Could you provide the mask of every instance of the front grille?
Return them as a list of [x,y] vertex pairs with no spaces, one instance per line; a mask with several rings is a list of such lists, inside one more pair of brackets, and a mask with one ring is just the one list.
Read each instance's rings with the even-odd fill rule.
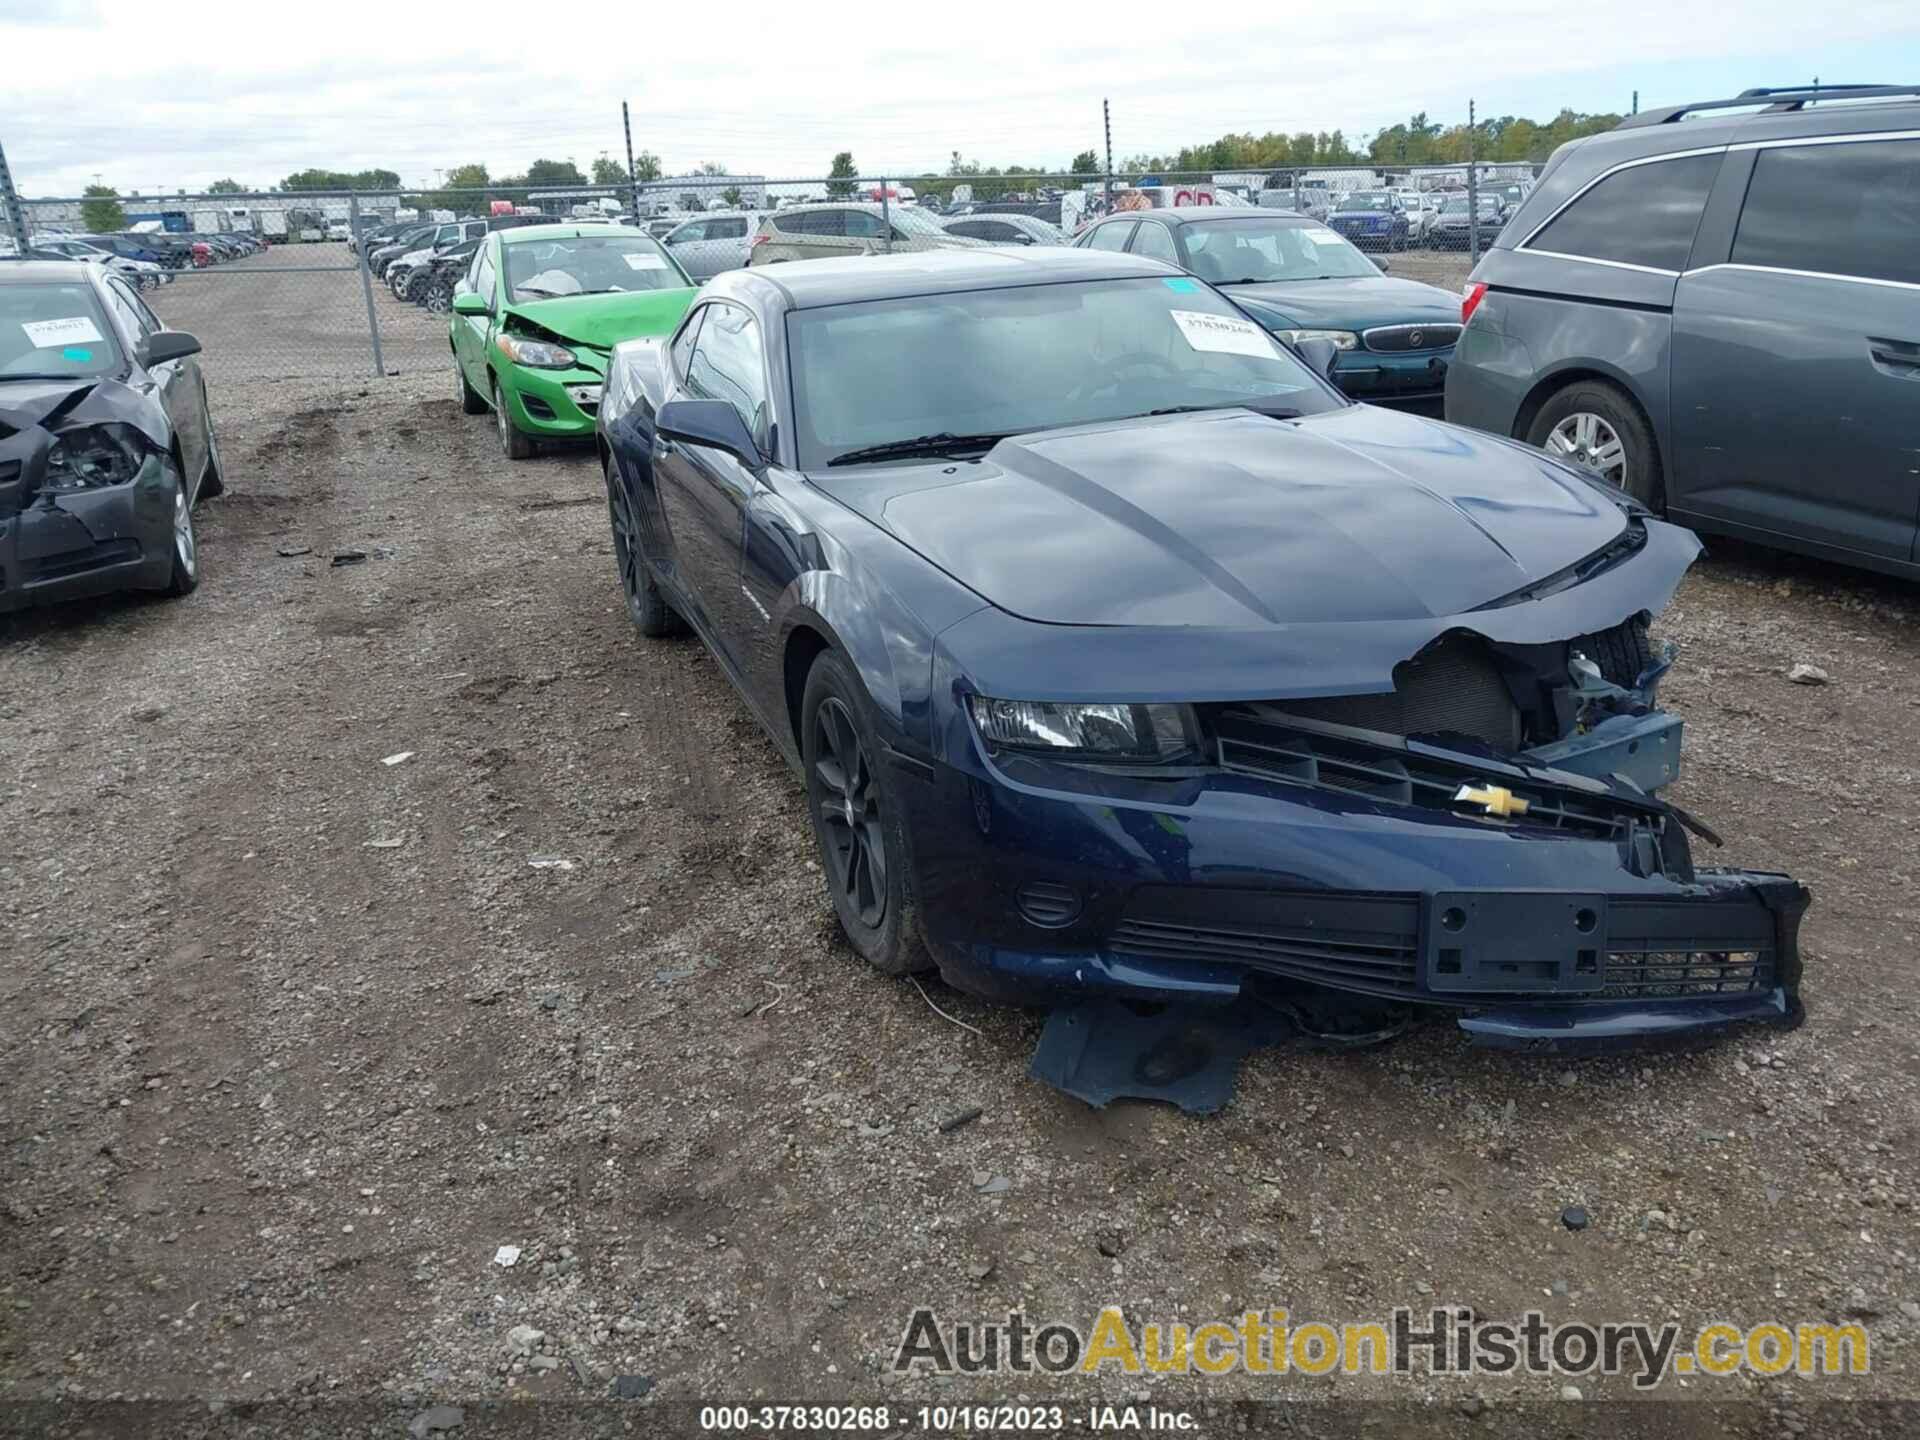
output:
[[1222,769],[1285,784],[1455,815],[1466,815],[1455,798],[1463,786],[1503,785],[1528,804],[1528,811],[1516,820],[1499,823],[1554,829],[1592,838],[1618,839],[1627,836],[1636,822],[1658,822],[1655,812],[1617,801],[1602,785],[1590,793],[1567,786],[1531,782],[1500,767],[1476,765],[1467,757],[1441,756],[1413,747],[1391,748],[1240,712],[1225,712],[1215,721]]
[[1442,323],[1433,324],[1405,324],[1375,327],[1362,332],[1362,339],[1366,349],[1379,353],[1395,353],[1450,348],[1457,343],[1462,328],[1458,323]]
[[57,553],[31,562],[24,568],[25,580],[31,583],[62,579],[108,565],[136,560],[141,557],[141,547],[136,540],[122,539]]
[[[1542,943],[1538,960],[1491,967],[1512,979],[1463,992],[1452,979],[1464,963],[1451,951],[1437,951],[1438,984],[1422,983],[1420,897],[1389,893],[1247,890],[1150,886],[1137,891],[1108,939],[1110,951],[1136,957],[1229,966],[1350,991],[1469,1004],[1521,999],[1567,1002],[1764,993],[1777,982],[1778,938],[1772,914],[1760,903],[1730,904],[1699,899],[1642,901],[1616,897],[1610,902],[1606,948],[1589,961],[1590,951],[1562,978],[1552,944]],[[1539,897],[1523,893],[1512,898],[1520,905]]]
[[1110,949],[1142,957],[1232,964],[1305,981],[1386,994],[1407,994],[1417,988],[1419,902],[1411,896],[1272,892],[1171,891],[1148,888],[1138,893],[1110,938]]
[[1386,694],[1329,697],[1279,702],[1269,708],[1280,718],[1291,715],[1400,736],[1455,734],[1467,735],[1504,750],[1517,750],[1521,739],[1521,714],[1486,645],[1468,636],[1453,633],[1413,659],[1395,666],[1393,673],[1394,690]]

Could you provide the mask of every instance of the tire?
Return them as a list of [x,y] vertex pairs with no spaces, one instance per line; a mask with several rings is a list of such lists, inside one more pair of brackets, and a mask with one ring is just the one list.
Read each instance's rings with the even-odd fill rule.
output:
[[607,490],[610,524],[617,567],[629,616],[641,633],[650,638],[664,638],[680,634],[687,629],[683,619],[664,598],[641,553],[630,493],[608,457],[603,463],[603,475]]
[[486,399],[472,388],[456,355],[454,360],[462,413],[470,416],[486,413],[488,406]]
[[162,593],[169,598],[181,598],[195,590],[199,582],[197,539],[184,475],[177,475],[173,536],[173,563],[168,582]]
[[[1563,460],[1600,473],[1655,513],[1665,512],[1664,479],[1659,455],[1650,428],[1641,413],[1625,392],[1608,382],[1588,380],[1571,383],[1552,395],[1538,411],[1525,439]],[[1608,463],[1614,443],[1619,444],[1619,461]]]
[[1607,630],[1584,636],[1572,642],[1572,648],[1581,652],[1599,668],[1604,679],[1625,689],[1633,688],[1639,677],[1652,667],[1654,659],[1647,622],[1639,617],[1631,618]]
[[525,460],[534,454],[534,442],[516,427],[506,407],[499,382],[496,377],[492,384],[492,405],[496,418],[496,427],[500,440],[503,453],[511,460]]
[[890,771],[883,763],[871,720],[871,704],[850,665],[838,652],[826,650],[816,659],[808,676],[801,707],[801,739],[810,819],[831,901],[842,930],[853,949],[883,974],[902,976],[933,968],[920,933],[916,908],[909,884],[902,816]]

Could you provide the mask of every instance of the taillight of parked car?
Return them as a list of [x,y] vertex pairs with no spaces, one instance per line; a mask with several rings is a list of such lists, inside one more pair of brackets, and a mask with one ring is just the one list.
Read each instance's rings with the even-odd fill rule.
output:
[[1463,327],[1470,322],[1488,289],[1488,285],[1483,282],[1474,282],[1462,288],[1461,321]]
[[765,244],[769,242],[770,236],[765,233],[757,232],[752,236],[751,245],[756,247]]

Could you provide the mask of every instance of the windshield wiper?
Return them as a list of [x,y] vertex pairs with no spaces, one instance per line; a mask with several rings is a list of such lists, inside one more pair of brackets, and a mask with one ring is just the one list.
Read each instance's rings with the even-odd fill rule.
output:
[[895,458],[923,456],[941,457],[969,450],[986,450],[1015,432],[964,435],[947,432],[937,433],[855,449],[837,455],[826,461],[829,467]]
[[1209,404],[1190,404],[1162,407],[1143,412],[1145,417],[1152,417],[1240,408],[1251,410],[1271,418],[1282,419],[1299,419],[1303,412],[1294,408],[1268,406],[1257,400],[1226,401]]

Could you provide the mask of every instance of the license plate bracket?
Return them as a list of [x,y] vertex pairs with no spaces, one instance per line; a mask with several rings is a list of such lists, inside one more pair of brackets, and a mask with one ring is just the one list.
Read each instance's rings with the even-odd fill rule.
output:
[[1447,993],[1578,994],[1603,989],[1608,927],[1608,904],[1605,895],[1561,892],[1445,891],[1426,896],[1422,925],[1422,978],[1428,991]]

